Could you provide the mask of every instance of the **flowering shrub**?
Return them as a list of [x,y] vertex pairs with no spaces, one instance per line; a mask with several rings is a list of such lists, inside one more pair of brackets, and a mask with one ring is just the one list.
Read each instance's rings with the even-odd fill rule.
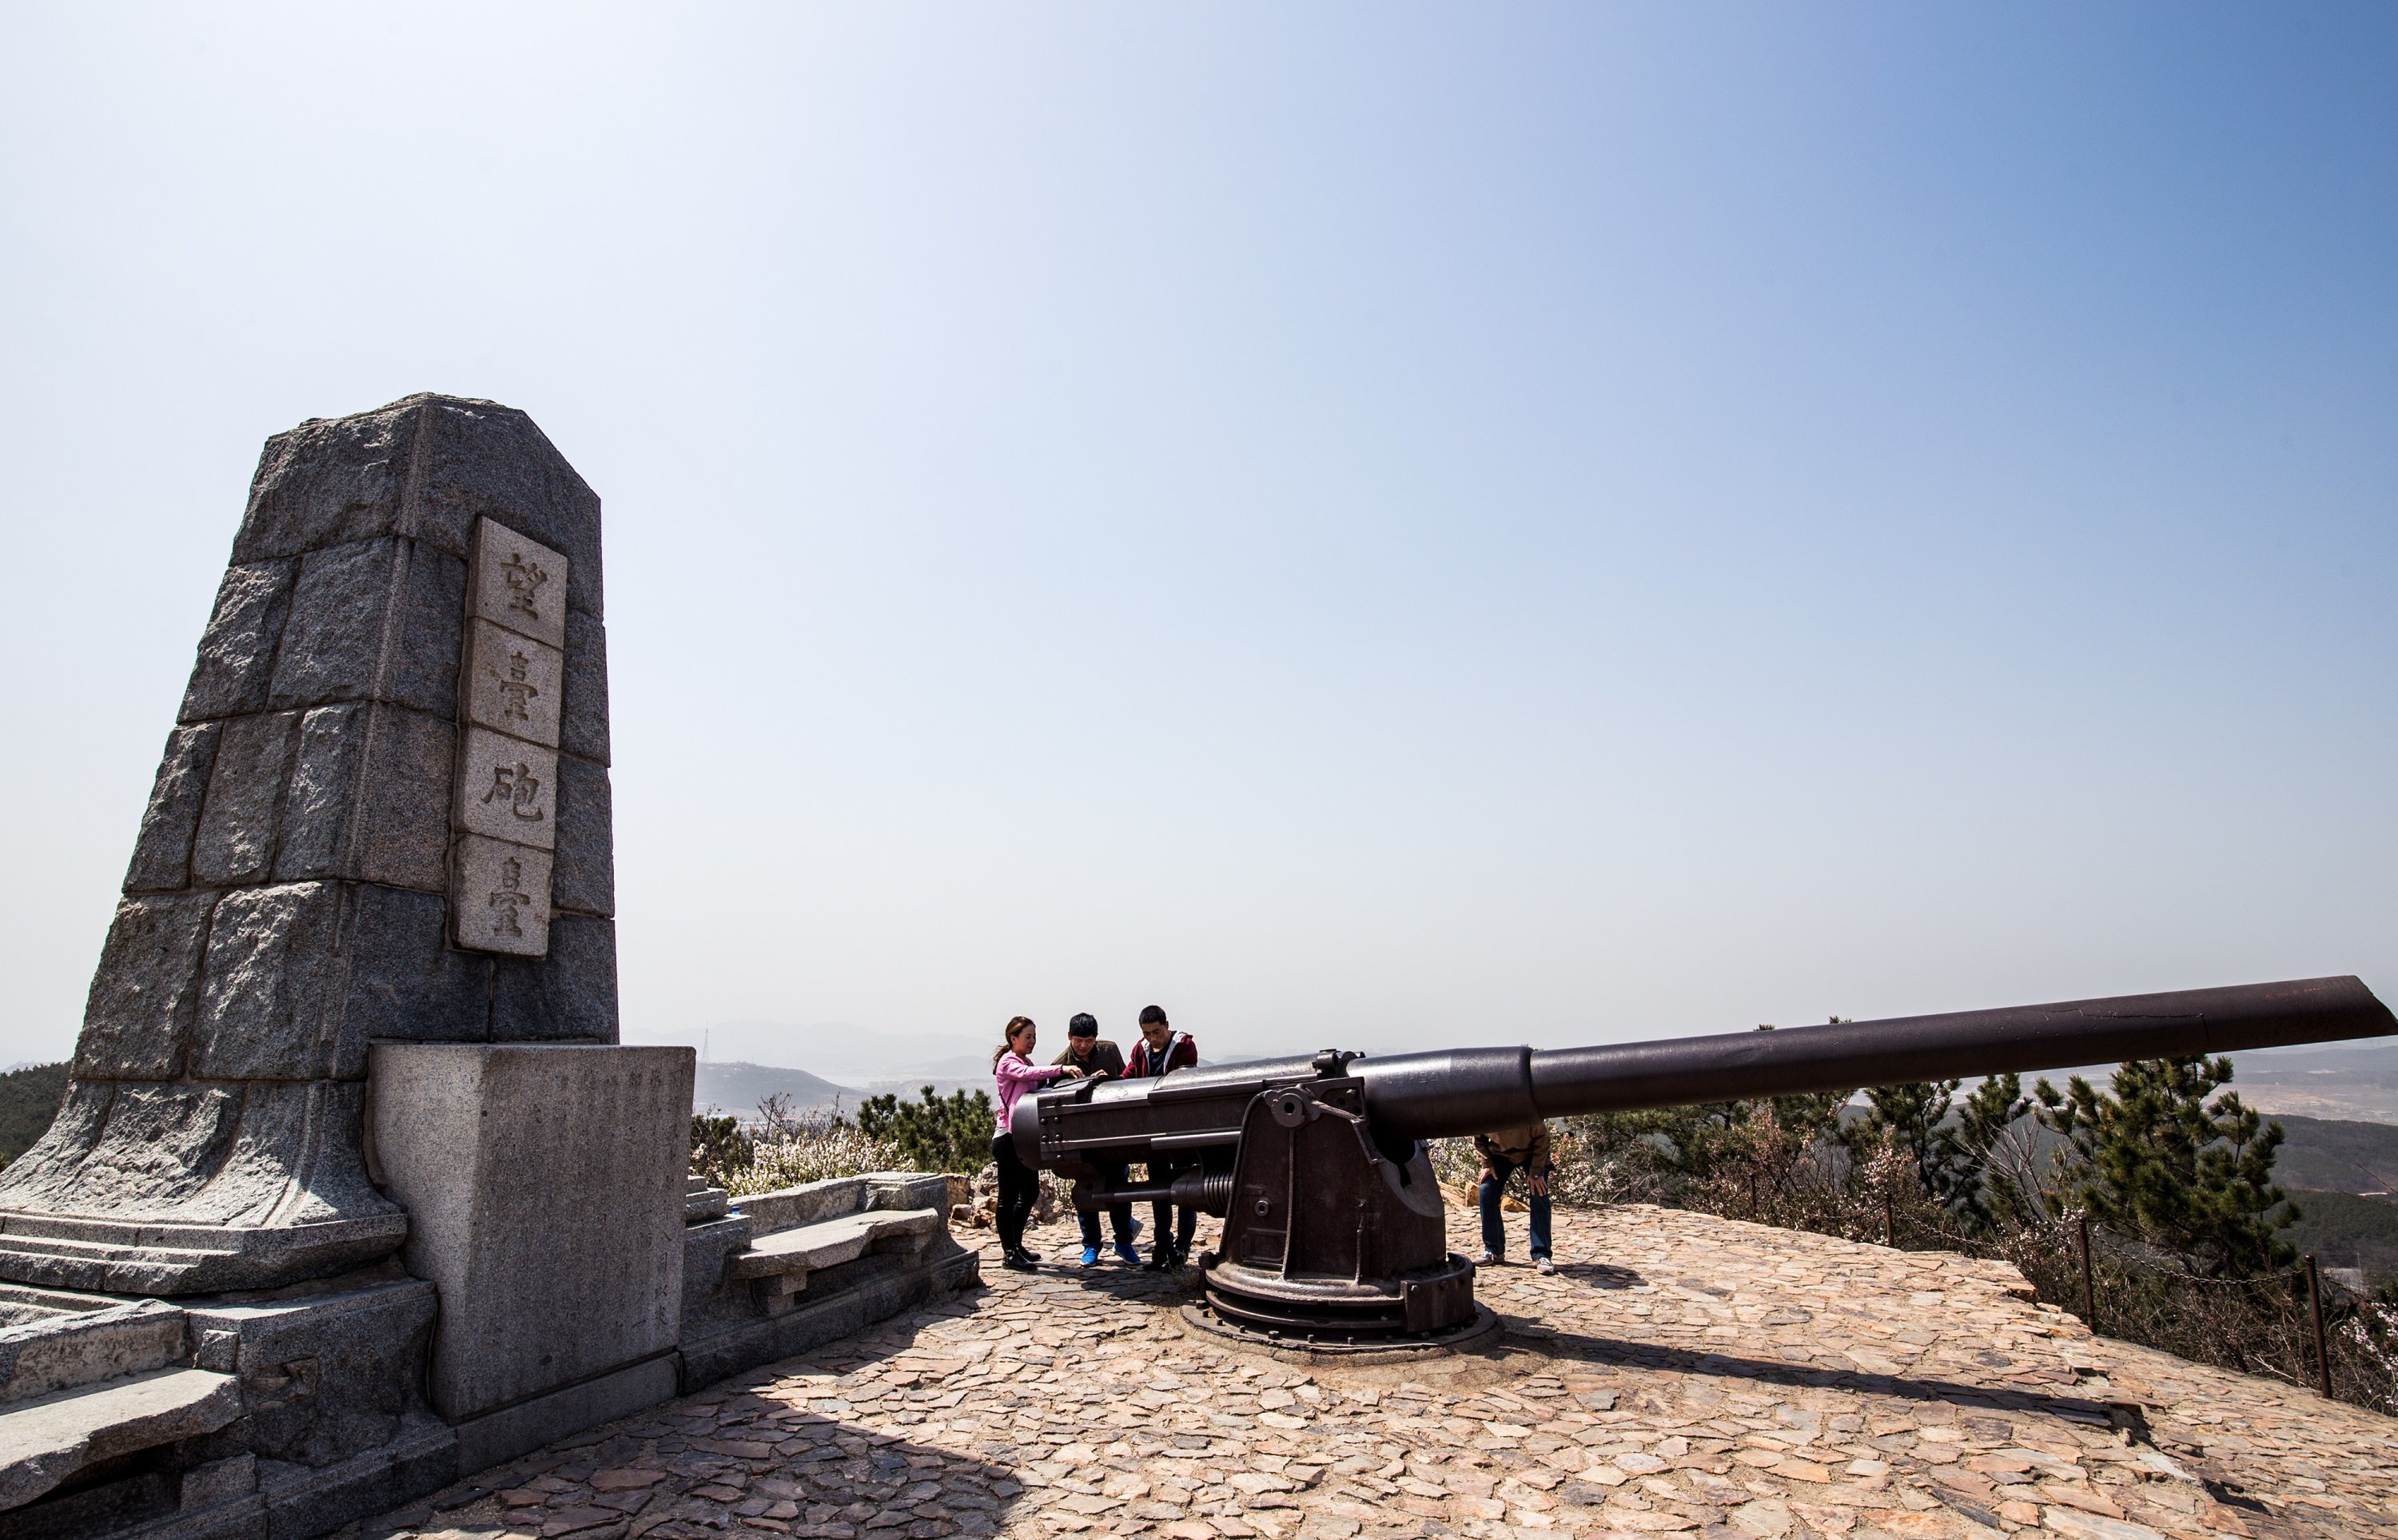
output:
[[892,1144],[868,1135],[832,1108],[792,1113],[780,1096],[762,1103],[756,1119],[694,1116],[691,1172],[737,1198],[812,1182],[876,1172],[908,1169],[910,1164]]
[[764,1135],[752,1142],[750,1164],[737,1174],[729,1191],[735,1197],[775,1190],[802,1184],[871,1172],[905,1169],[906,1164],[890,1145],[867,1136],[852,1124],[829,1118],[809,1121]]

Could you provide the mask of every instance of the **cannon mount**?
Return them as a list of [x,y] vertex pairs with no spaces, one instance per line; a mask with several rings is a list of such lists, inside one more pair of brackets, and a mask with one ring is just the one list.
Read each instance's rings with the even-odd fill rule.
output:
[[1363,1082],[1338,1073],[1278,1087],[1255,1096],[1245,1118],[1218,1259],[1206,1272],[1207,1313],[1228,1332],[1272,1341],[1300,1337],[1321,1346],[1378,1347],[1398,1343],[1447,1344],[1493,1322],[1473,1297],[1474,1264],[1448,1250],[1443,1199],[1424,1148],[1413,1140],[1394,1151],[1378,1144],[1366,1114]]

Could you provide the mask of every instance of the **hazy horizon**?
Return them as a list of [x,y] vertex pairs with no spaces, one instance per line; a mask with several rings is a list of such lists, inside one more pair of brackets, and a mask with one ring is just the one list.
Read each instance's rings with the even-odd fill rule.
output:
[[2340,972],[2398,990],[2398,690],[2397,11],[2366,6],[1941,8],[1865,4],[1828,11],[1650,7],[788,7],[47,8],[13,12],[0,55],[1,513],[16,560],[0,633],[18,751],[0,759],[10,877],[0,904],[0,1061],[63,1057],[263,438],[428,389],[525,408],[604,498],[624,1036],[680,1041],[745,1020],[849,1038],[989,1038],[1008,1016],[1097,1011],[1120,1041],[1151,1000],[1218,1050],[1600,1042]]

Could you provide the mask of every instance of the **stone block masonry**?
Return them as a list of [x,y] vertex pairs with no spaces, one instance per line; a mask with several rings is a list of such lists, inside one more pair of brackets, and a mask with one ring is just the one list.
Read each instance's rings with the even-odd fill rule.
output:
[[617,1037],[600,501],[524,413],[488,402],[424,395],[351,417],[306,422],[268,441],[139,834],[90,995],[64,1111],[47,1137],[0,1176],[0,1279],[164,1295],[280,1286],[386,1256],[401,1243],[407,1218],[367,1180],[358,1141],[368,1040],[613,1043]]

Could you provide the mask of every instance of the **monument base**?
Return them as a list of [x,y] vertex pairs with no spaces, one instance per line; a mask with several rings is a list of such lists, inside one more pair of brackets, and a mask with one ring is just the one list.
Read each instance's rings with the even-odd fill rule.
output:
[[[135,1302],[102,1293],[0,1286],[0,1540],[253,1540],[261,1533],[298,1540],[434,1493],[462,1477],[728,1376],[846,1336],[978,1279],[977,1253],[959,1247],[945,1228],[948,1179],[935,1174],[883,1173],[827,1181],[730,1202],[722,1193],[674,1191],[671,1239],[689,1267],[668,1306],[674,1338],[667,1348],[447,1422],[427,1402],[425,1368],[436,1338],[437,1284],[405,1276],[397,1258],[347,1277],[256,1294]],[[461,1138],[451,1163],[462,1188],[483,1192],[482,1213],[516,1212],[505,1194],[521,1179],[542,1188],[541,1167],[496,1165]],[[559,1062],[562,1094],[627,1066],[585,1058]],[[616,1232],[604,1209],[569,1204],[558,1212],[602,1239]],[[493,1107],[519,1107],[528,1084],[502,1070]]]
[[55,1119],[40,1140],[0,1174],[0,1279],[38,1287],[170,1296],[268,1289],[344,1274],[393,1253],[408,1231],[408,1217],[371,1187],[357,1147],[363,1087],[354,1082],[257,1087],[194,1082],[135,1086],[71,1082]]
[[309,1277],[338,1274],[387,1255],[399,1246],[407,1231],[406,1215],[395,1214],[307,1225],[247,1227],[133,1223],[49,1215],[0,1214],[0,1279],[41,1288],[174,1296],[272,1288]]
[[412,1228],[400,1256],[409,1272],[435,1283],[442,1304],[427,1374],[433,1408],[459,1426],[657,1359],[677,1346],[682,1290],[684,1210],[694,1054],[689,1048],[515,1044],[375,1043],[370,1058],[370,1162],[383,1187],[407,1209]]
[[667,1353],[640,1363],[607,1372],[588,1380],[546,1392],[518,1404],[462,1421],[455,1426],[461,1470],[469,1472],[488,1467],[577,1432],[621,1417],[675,1396],[680,1388],[679,1355]]

